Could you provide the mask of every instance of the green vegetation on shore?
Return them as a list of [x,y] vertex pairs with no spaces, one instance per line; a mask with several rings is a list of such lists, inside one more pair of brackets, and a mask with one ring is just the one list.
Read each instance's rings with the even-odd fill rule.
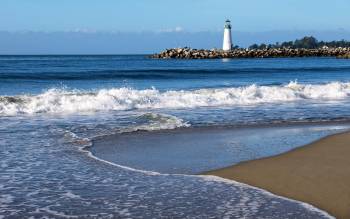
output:
[[350,41],[343,40],[337,41],[326,42],[322,41],[318,41],[315,37],[311,36],[305,36],[304,38],[298,39],[294,41],[288,41],[280,43],[281,42],[277,42],[274,44],[265,44],[263,43],[259,45],[258,44],[254,44],[249,47],[249,49],[266,49],[271,48],[278,49],[282,48],[301,49],[315,49],[325,47],[336,48],[341,47],[343,48],[350,47]]

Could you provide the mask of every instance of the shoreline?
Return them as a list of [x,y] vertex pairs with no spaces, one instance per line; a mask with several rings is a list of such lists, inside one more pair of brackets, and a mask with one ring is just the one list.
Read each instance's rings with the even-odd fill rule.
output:
[[[163,173],[174,174],[178,173],[195,175],[200,173],[225,167],[245,161],[268,157],[286,152],[334,133],[338,133],[350,129],[349,123],[342,125],[341,124],[326,124],[270,126],[238,128],[236,127],[197,127],[181,128],[172,130],[142,131],[118,133],[112,135],[97,137],[92,140],[92,147],[88,149],[96,156],[113,163],[138,169]],[[261,140],[264,136],[265,140]]]
[[263,194],[296,203],[312,211],[317,212],[324,216],[324,217],[334,219],[335,217],[327,212],[314,206],[311,204],[297,200],[275,194],[269,191],[240,182],[225,178],[212,175],[198,175],[178,174],[174,174],[162,173],[132,168],[127,166],[120,165],[100,158],[94,155],[89,149],[93,144],[89,144],[78,149],[83,153],[86,153],[88,157],[95,160],[111,166],[117,167],[122,169],[140,173],[151,176],[165,176],[169,175],[180,176],[194,177],[198,177],[202,179],[217,182],[223,182],[231,185],[238,186],[242,186],[245,188],[249,188],[263,193]]
[[[88,157],[97,160],[106,164],[133,171],[142,173],[148,175],[173,175],[196,176],[203,177],[206,179],[217,181],[221,181],[229,183],[231,182],[236,185],[243,184],[241,185],[247,186],[261,191],[268,192],[266,193],[280,198],[296,202],[302,204],[300,205],[305,205],[306,208],[310,208],[316,211],[323,212],[324,215],[333,219],[335,215],[339,218],[348,218],[347,216],[345,217],[338,216],[338,214],[330,211],[330,210],[324,207],[321,207],[312,202],[303,200],[293,197],[278,193],[271,189],[268,189],[264,187],[255,185],[255,184],[247,182],[234,178],[226,177],[219,174],[211,173],[218,171],[229,168],[224,168],[203,173],[197,175],[177,173],[164,173],[156,172],[148,170],[136,168],[125,165],[118,164],[112,161],[107,160],[95,155],[90,149],[92,145],[82,148],[82,151],[88,154]],[[350,131],[348,130],[346,131],[338,132],[338,133],[325,136],[305,145],[312,145],[330,137],[335,136],[347,134],[350,139]],[[237,164],[237,166],[255,161],[263,160],[281,156],[303,148],[306,146],[300,146],[296,148],[279,155],[275,155],[271,157],[263,158],[255,160],[245,161],[243,163]],[[234,164],[233,168],[237,167]]]
[[247,184],[267,191],[277,195],[307,203],[326,211],[338,218],[350,218],[350,161],[349,157],[350,153],[350,131],[340,133],[331,135],[320,139],[304,146],[296,148],[288,152],[282,154],[250,161],[246,161],[238,164],[223,168],[202,173],[201,175],[212,175]]

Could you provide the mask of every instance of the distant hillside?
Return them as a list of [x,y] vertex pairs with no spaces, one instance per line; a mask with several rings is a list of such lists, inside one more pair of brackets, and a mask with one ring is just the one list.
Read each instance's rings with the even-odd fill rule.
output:
[[[152,54],[156,52],[160,52],[165,48],[173,48],[189,46],[193,48],[201,48],[205,49],[222,48],[222,43],[223,33],[221,29],[217,31],[189,32],[184,31],[176,32],[102,32],[104,31],[90,32],[78,31],[38,32],[30,31],[18,32],[0,31],[0,54],[92,54]],[[243,32],[233,29],[232,33],[233,43],[241,48],[246,48],[255,43],[259,44],[263,43],[268,44],[293,40],[312,35],[319,40],[328,41],[346,39],[350,39],[350,30],[318,31],[300,31],[296,30],[253,32]]]
[[326,42],[322,41],[318,41],[315,37],[311,36],[306,36],[302,38],[294,41],[281,42],[283,43],[278,42],[274,44],[259,44],[261,45],[255,44],[254,44],[248,47],[251,49],[256,49],[277,48],[287,48],[298,49],[302,48],[307,49],[314,49],[321,48],[325,46],[332,48],[343,47],[350,47],[350,41],[343,40],[337,41]]

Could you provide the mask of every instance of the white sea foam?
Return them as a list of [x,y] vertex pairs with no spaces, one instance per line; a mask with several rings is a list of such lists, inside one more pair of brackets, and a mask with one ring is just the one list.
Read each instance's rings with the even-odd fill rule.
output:
[[0,96],[0,114],[5,115],[48,113],[74,113],[115,110],[148,109],[177,108],[212,107],[224,106],[251,105],[266,103],[275,103],[296,101],[303,100],[338,100],[350,97],[350,82],[346,83],[336,82],[315,85],[307,84],[300,84],[296,82],[292,82],[283,86],[264,86],[252,85],[243,87],[208,89],[169,91],[162,92],[156,89],[151,89],[139,90],[127,88],[102,89],[95,92],[77,91],[70,91],[63,89],[51,89],[39,95],[25,95],[10,97]]
[[319,209],[312,205],[301,201],[296,200],[281,196],[275,194],[263,189],[256,187],[243,183],[237,181],[231,180],[216,176],[210,175],[199,175],[196,177],[201,177],[205,180],[207,180],[213,182],[221,182],[229,184],[232,184],[238,187],[249,188],[259,191],[268,196],[275,197],[300,204],[302,206],[310,211],[317,212],[319,213],[326,218],[335,219],[335,217],[331,215],[327,212],[323,210]]
[[143,114],[138,118],[141,120],[145,120],[145,123],[131,128],[131,130],[125,130],[122,132],[137,131],[142,131],[140,130],[147,131],[166,130],[179,128],[182,127],[188,127],[191,125],[190,124],[182,119],[179,118],[171,115],[155,113],[145,113],[147,114]]

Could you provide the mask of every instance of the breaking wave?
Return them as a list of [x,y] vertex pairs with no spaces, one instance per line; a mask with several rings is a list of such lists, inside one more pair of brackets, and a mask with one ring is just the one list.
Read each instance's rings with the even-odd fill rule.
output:
[[182,119],[172,115],[157,113],[144,113],[137,116],[134,121],[135,124],[124,128],[112,128],[108,127],[100,129],[101,127],[97,128],[100,124],[94,125],[86,129],[95,131],[91,132],[85,130],[81,132],[75,130],[61,129],[61,128],[54,130],[58,133],[61,133],[63,136],[62,140],[66,143],[71,143],[80,146],[82,150],[83,148],[91,146],[92,142],[91,139],[104,136],[108,136],[117,134],[134,132],[141,131],[151,131],[170,130],[178,128],[189,127],[192,125],[188,122]]
[[300,84],[296,82],[290,82],[289,84],[281,86],[263,86],[253,85],[241,87],[189,90],[180,90],[160,91],[154,88],[152,89],[138,90],[130,88],[125,88],[103,89],[93,92],[89,92],[78,90],[54,89],[50,89],[41,94],[37,95],[0,96],[0,115],[7,115],[26,114],[49,113],[75,113],[118,110],[149,109],[178,108],[213,107],[247,105],[253,105],[265,103],[279,103],[304,100],[340,100],[350,97],[350,83],[335,82],[315,85],[309,84]]

